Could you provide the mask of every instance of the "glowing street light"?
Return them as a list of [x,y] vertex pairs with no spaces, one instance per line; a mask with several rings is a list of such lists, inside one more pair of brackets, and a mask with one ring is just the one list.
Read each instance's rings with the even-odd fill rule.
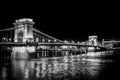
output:
[[74,43],[76,42],[72,41],[70,42]]
[[79,41],[76,43],[81,43]]
[[42,39],[42,42],[45,42],[45,39]]
[[11,38],[9,38],[9,41],[11,41]]
[[51,40],[48,40],[48,42],[51,42]]
[[66,40],[63,42],[68,43],[68,41]]
[[5,36],[4,38],[3,36],[3,40],[6,40]]
[[39,38],[36,38],[36,42],[39,42]]
[[56,40],[55,38],[54,42],[58,41]]

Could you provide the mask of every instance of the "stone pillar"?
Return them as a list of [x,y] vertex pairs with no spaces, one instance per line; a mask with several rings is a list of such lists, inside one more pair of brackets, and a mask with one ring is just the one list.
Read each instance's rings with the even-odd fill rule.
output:
[[91,51],[97,50],[94,48],[96,47],[91,47],[93,46],[97,46],[98,45],[97,42],[97,36],[89,36],[88,45],[90,45],[92,46],[87,48],[89,49],[86,50]]
[[93,46],[97,46],[97,36],[89,36],[89,40],[88,44]]
[[28,18],[24,18],[24,19],[15,20],[17,21],[14,23],[16,29],[15,30],[14,38],[14,42],[26,42],[26,41],[30,42],[34,40],[33,37],[34,39],[33,34],[33,24],[34,24],[33,20]]

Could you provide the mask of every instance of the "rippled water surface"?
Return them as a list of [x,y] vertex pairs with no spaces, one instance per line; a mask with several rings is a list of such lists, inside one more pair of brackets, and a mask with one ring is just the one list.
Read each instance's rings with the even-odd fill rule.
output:
[[23,60],[13,60],[9,59],[3,60],[1,58],[0,73],[0,79],[3,80],[111,80],[119,80],[116,78],[119,78],[120,80],[119,75],[120,68],[119,63],[120,63],[119,56],[119,51],[107,51],[105,52],[89,52],[88,54],[78,55],[69,56],[59,57],[50,57],[37,59]]

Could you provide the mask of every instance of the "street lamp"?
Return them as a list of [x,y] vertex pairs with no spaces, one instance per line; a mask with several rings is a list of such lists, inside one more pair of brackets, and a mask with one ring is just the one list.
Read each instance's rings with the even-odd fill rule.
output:
[[56,42],[56,39],[53,41]]
[[3,41],[6,42],[7,40],[7,38],[5,37],[3,37]]
[[81,43],[79,41],[76,43]]
[[70,42],[74,43],[76,42],[72,41]]
[[6,40],[5,36],[4,38],[3,36],[3,40]]
[[68,41],[66,40],[63,42],[68,43]]
[[9,42],[11,42],[11,38],[9,38]]
[[48,40],[48,42],[51,42],[51,40]]
[[36,42],[39,42],[39,38],[36,38]]
[[45,42],[45,39],[42,39],[42,42]]

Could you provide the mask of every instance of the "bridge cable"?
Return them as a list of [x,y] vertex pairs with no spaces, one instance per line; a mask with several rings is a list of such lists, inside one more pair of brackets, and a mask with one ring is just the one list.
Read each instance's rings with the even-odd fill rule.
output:
[[0,30],[0,32],[11,30],[17,29],[20,28],[24,28],[22,27],[11,27],[13,28],[9,28]]
[[65,42],[63,41],[58,39],[48,35],[34,28],[32,29],[37,32],[46,36],[54,40],[57,40],[61,42]]
[[48,40],[48,39],[39,35],[35,33],[32,33],[35,35],[40,38],[44,38],[44,39]]

